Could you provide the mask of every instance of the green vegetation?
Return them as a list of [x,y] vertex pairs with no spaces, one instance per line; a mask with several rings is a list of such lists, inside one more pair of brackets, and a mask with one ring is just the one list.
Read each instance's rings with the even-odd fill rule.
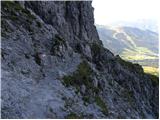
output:
[[64,76],[63,79],[64,81],[62,82],[66,85],[64,86],[70,87],[68,86],[73,85],[74,81],[74,76],[68,75],[69,76]]
[[[50,51],[52,54],[53,55],[58,55],[59,57],[59,55],[60,54],[56,54],[60,52],[60,46],[61,46],[65,45],[63,46],[67,47],[67,45],[64,39],[59,36],[60,35],[55,35],[55,37],[53,39],[53,45]],[[64,55],[60,55],[61,56],[62,56]]]
[[[10,20],[14,22],[14,24],[18,23],[18,25],[21,25],[26,28],[29,32],[33,33],[34,32],[32,26],[31,28],[31,24],[35,21],[36,17],[34,15],[33,16],[29,10],[23,8],[18,2],[12,1],[4,1],[0,2],[2,3],[2,9],[4,13],[3,15],[2,13],[2,21]],[[5,38],[7,34],[5,34],[10,32],[11,31],[7,31],[9,25],[6,24],[8,23],[3,22],[2,24],[3,28],[6,28],[2,30],[4,31],[3,32],[2,34]]]
[[100,107],[102,112],[103,112],[103,114],[107,115],[108,113],[108,109],[106,103],[104,103],[104,101],[98,96],[96,96],[95,99],[96,104]]
[[148,77],[152,80],[152,84],[155,86],[159,85],[159,77],[155,76],[156,75],[147,74]]
[[65,40],[58,35],[55,35],[54,44],[54,46],[59,46],[65,44]]
[[2,8],[3,8],[7,11],[15,10],[18,11],[22,10],[22,8],[19,4],[14,2],[15,1],[2,1],[1,4],[2,4]]
[[144,72],[149,73],[153,75],[158,75],[158,34],[156,33],[153,34],[153,32],[145,31],[135,28],[131,27],[127,27],[121,26],[122,27],[109,28],[105,26],[100,25],[102,26],[97,25],[97,29],[100,37],[103,42],[104,46],[112,51],[114,54],[119,55],[123,58],[122,59],[129,61],[133,63],[137,63],[143,66],[144,70]]
[[131,106],[132,104],[134,99],[133,98],[133,92],[126,89],[124,93],[124,97],[128,99],[127,100]]
[[65,117],[67,118],[65,119],[83,119],[83,117],[81,116],[79,116],[75,113],[71,113]]
[[[154,75],[159,76],[159,72],[158,65],[154,65],[155,63],[158,58],[158,56],[154,53],[148,49],[143,47],[136,47],[134,50],[130,49],[126,49],[122,52],[121,57],[126,60],[129,61],[133,62],[134,63],[140,63],[138,64],[142,65],[143,68],[145,73],[148,73]],[[146,62],[148,61],[150,60],[150,62]]]
[[89,65],[86,61],[84,61],[78,65],[78,69],[71,75],[65,76],[63,78],[63,83],[67,86],[76,86],[78,87],[83,84],[88,87],[89,87],[93,86],[91,84],[91,80],[90,76],[92,72],[92,70]]
[[143,47],[137,47],[133,49],[124,49],[124,50],[121,55],[122,58],[126,60],[138,60],[151,59],[155,59],[158,57],[154,54],[156,53],[154,53],[148,49]]
[[148,66],[143,66],[144,72],[147,73],[157,76],[159,76],[159,68]]
[[100,53],[101,47],[101,46],[96,43],[94,43],[91,45],[91,49],[94,55],[96,56]]
[[8,24],[7,21],[6,22],[3,18],[1,21],[1,29],[2,27],[1,33],[2,37],[6,37],[7,35],[7,33],[11,33],[13,31]]
[[2,8],[7,14],[6,16],[2,16],[2,18],[5,18],[10,19],[14,21],[20,20],[24,17],[28,18],[25,20],[29,22],[29,23],[33,23],[32,22],[35,18],[35,16],[31,14],[29,10],[24,9],[20,4],[14,1],[2,1],[1,4],[2,4]]
[[117,58],[117,59],[122,66],[127,68],[132,71],[135,71],[136,69],[136,72],[143,72],[143,71],[142,67],[138,64],[134,64],[130,62],[124,60],[118,57]]
[[40,29],[42,26],[42,24],[38,21],[37,20],[37,25]]
[[82,92],[79,90],[81,90],[81,86],[83,85],[85,86],[87,91],[85,92],[87,93],[82,93],[83,97],[82,99],[83,99],[85,106],[88,103],[90,103],[90,98],[94,96],[96,94],[97,96],[98,92],[99,94],[100,88],[96,87],[95,88],[92,82],[91,75],[93,72],[89,65],[86,61],[83,61],[83,62],[79,64],[77,69],[72,75],[64,76],[63,79],[63,83],[66,87],[73,86],[76,88],[76,93]]
[[90,102],[90,96],[85,96],[81,99],[83,99],[84,103],[85,104]]

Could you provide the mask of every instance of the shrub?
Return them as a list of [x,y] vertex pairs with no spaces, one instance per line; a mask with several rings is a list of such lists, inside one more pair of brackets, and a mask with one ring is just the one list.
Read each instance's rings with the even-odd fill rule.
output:
[[157,76],[151,75],[152,82],[153,86],[158,86],[159,84],[159,78]]
[[56,46],[61,46],[59,45],[65,44],[65,40],[61,37],[59,35],[55,35],[54,44]]
[[[90,97],[91,97],[95,98],[93,97],[95,92],[95,94],[98,94],[100,90],[98,87],[94,87],[93,83],[92,82],[91,75],[93,72],[89,64],[85,61],[84,61],[78,65],[77,70],[71,75],[65,76],[61,79],[63,79],[63,83],[66,87],[73,86],[76,88],[76,93],[82,92],[80,90],[80,86],[85,85],[86,89],[87,89],[86,93],[82,93],[82,95],[84,95],[82,99],[83,99],[84,103],[85,104],[90,102]],[[102,110],[105,111],[106,111],[106,109]]]
[[89,88],[91,85],[91,80],[90,76],[92,72],[92,71],[89,65],[86,61],[83,61],[83,62],[79,64],[77,69],[76,72],[75,71],[72,75],[64,76],[63,78],[63,82],[66,86],[70,86],[71,85],[76,86],[83,85],[83,84],[87,87]]
[[53,45],[50,51],[52,55],[55,55],[57,51],[58,53],[60,49],[60,46],[65,45],[63,46],[67,47],[66,43],[64,39],[58,35],[54,35],[56,36],[53,38]]
[[81,63],[80,64],[78,67],[77,74],[76,74],[78,78],[77,81],[79,78],[79,82],[77,83],[83,84],[87,86],[89,86],[91,81],[90,74],[91,76],[92,70],[89,65],[86,61],[84,61]]
[[69,76],[64,76],[63,78],[63,82],[68,88],[69,86],[74,84],[74,76],[68,75]]
[[[27,19],[26,20],[30,21],[30,24],[35,18],[35,16],[31,14],[29,10],[23,8],[19,3],[12,1],[4,1],[0,2],[2,3],[2,9],[8,13],[8,15],[6,16],[1,16],[9,19],[10,19],[14,21],[21,20],[23,18],[18,16],[17,17],[17,12],[21,15],[26,17]],[[21,19],[19,19],[20,17]]]
[[83,98],[82,98],[84,102],[84,104],[91,102],[90,101],[90,97],[88,96],[83,96]]
[[156,75],[146,74],[146,77],[147,75],[150,80],[151,78],[152,85],[155,87],[159,85],[159,77],[155,76]]
[[42,24],[38,21],[37,20],[37,25],[40,29],[42,26]]
[[96,55],[100,54],[101,46],[96,43],[94,43],[91,45],[91,49],[94,56],[98,56]]

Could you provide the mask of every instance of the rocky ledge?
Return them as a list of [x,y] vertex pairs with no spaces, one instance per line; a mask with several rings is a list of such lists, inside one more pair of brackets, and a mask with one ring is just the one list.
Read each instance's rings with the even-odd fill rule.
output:
[[1,19],[2,41],[1,51],[2,65],[2,86],[1,90],[2,110],[2,118],[53,118],[135,118],[158,118],[159,95],[159,83],[157,77],[144,73],[142,67],[139,65],[124,61],[119,56],[115,56],[108,50],[104,48],[100,40],[94,25],[93,9],[90,1],[77,1],[77,2],[50,1],[46,2],[42,1],[35,2],[35,1],[16,2],[12,1],[2,1]]

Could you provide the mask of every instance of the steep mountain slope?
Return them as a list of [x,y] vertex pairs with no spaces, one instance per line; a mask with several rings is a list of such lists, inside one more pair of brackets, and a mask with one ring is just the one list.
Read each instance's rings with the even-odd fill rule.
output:
[[158,104],[159,94],[158,78],[144,73],[141,66],[124,61],[118,56],[114,56],[108,49],[104,48],[98,36],[98,34],[94,25],[93,13],[93,9],[90,1],[69,2],[37,1],[15,2],[3,1],[1,14],[2,14],[2,49],[2,88],[1,92],[2,96],[2,118],[158,118]]
[[[120,27],[110,28],[105,26],[99,25],[97,25],[98,33],[99,31],[100,39],[102,40],[105,47],[110,49],[113,53],[120,55],[123,59],[136,63],[138,63],[143,66],[144,70],[154,70],[153,72],[151,71],[147,71],[145,72],[149,72],[155,75],[158,75],[158,34],[154,32],[147,30],[141,30],[137,28],[127,27]],[[145,69],[148,68],[149,66],[149,69]]]

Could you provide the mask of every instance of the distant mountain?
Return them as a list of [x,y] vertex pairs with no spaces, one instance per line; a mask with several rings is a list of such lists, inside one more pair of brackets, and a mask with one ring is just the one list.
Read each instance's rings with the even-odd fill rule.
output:
[[144,30],[150,30],[154,32],[158,33],[158,22],[156,20],[150,19],[137,19],[139,20],[127,21],[120,21],[109,23],[109,26],[119,27],[124,26],[135,28],[138,28]]
[[[146,67],[148,69],[152,69],[147,67],[158,68],[158,33],[148,30],[143,30],[138,28],[128,27],[111,27],[100,25],[98,25],[96,26],[101,40],[102,40],[105,47],[109,49],[115,54],[119,55],[124,59],[132,62],[141,64],[143,67],[145,71]],[[157,75],[158,73],[154,71],[154,73],[152,72],[153,74]],[[155,69],[156,71],[158,70],[156,69]]]

